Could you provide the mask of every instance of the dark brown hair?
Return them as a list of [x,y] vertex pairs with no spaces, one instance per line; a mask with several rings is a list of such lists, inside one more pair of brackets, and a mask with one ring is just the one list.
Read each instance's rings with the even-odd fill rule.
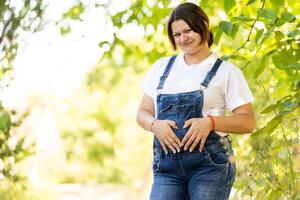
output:
[[198,6],[192,3],[187,2],[181,4],[174,9],[170,15],[169,18],[167,26],[168,35],[169,39],[173,46],[174,50],[176,50],[176,46],[173,35],[171,27],[172,22],[179,20],[184,20],[189,26],[193,31],[199,33],[201,37],[201,44],[206,41],[208,42],[208,46],[210,47],[213,43],[214,40],[212,32],[209,29],[209,20],[205,12]]

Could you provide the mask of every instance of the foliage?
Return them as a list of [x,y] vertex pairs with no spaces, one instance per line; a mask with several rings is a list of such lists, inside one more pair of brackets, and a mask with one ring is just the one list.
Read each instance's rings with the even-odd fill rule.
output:
[[[300,24],[299,19],[300,3],[289,0],[248,0],[236,1],[232,0],[216,1],[201,0],[197,2],[211,18],[211,28],[215,35],[215,40],[213,48],[223,59],[231,61],[242,69],[247,79],[255,97],[254,106],[257,118],[257,129],[253,134],[245,136],[234,136],[234,142],[238,172],[237,180],[234,186],[237,190],[233,197],[237,199],[241,197],[248,199],[299,199],[299,173],[296,168],[296,149],[299,144],[299,79],[300,53],[299,30]],[[126,83],[120,74],[124,72],[132,73],[131,77],[141,76],[157,58],[174,53],[167,41],[165,25],[169,13],[174,4],[170,1],[152,1],[141,0],[132,2],[129,6],[115,13],[110,10],[110,5],[88,5],[92,7],[106,9],[107,21],[111,22],[114,32],[111,40],[99,42],[99,46],[107,51],[97,67],[88,78],[88,83],[91,87],[91,93],[99,92],[110,100],[111,91],[115,91]],[[122,33],[130,31],[133,27],[141,29],[144,34],[131,37]],[[116,139],[117,130],[111,133],[111,139]],[[99,123],[105,126],[106,122],[98,116]],[[102,112],[110,113],[109,109],[102,109],[100,115],[106,115]],[[126,89],[131,92],[136,88],[132,86]],[[113,125],[118,130],[119,125],[116,121]],[[126,96],[124,101],[130,101],[130,96]],[[88,6],[81,2],[79,6]],[[108,80],[103,74],[109,75]]]
[[27,185],[24,181],[23,183],[17,182],[17,184],[13,182],[7,180],[5,181],[0,182],[0,199],[3,200],[48,200],[53,199],[53,195],[52,197],[47,191],[35,191],[34,189],[30,188],[29,189]]
[[[22,33],[24,37],[24,33],[37,31],[40,26],[41,18],[43,11],[42,0],[26,0],[15,3],[9,0],[0,1],[0,66],[1,70],[0,75],[0,86],[1,90],[9,85],[11,79],[12,63],[17,53],[19,41]],[[34,144],[28,144],[25,139],[26,137],[19,132],[18,128],[23,120],[26,116],[26,114],[21,115],[16,112],[5,109],[0,101],[0,181],[8,181],[17,182],[24,179],[23,178],[16,169],[16,165],[22,160],[33,153]]]
[[17,132],[19,126],[21,121],[25,116],[17,116],[14,111],[10,111],[5,110],[1,105],[0,107],[0,165],[0,175],[1,179],[13,181],[14,182],[18,181],[23,180],[23,177],[19,175],[16,169],[16,163],[18,163],[28,156],[33,154],[34,144],[29,144],[26,141],[26,137]]
[[[112,84],[116,76],[111,74],[111,70],[108,66],[96,75],[105,86],[99,88],[98,83],[94,82],[88,87],[84,87],[78,91],[70,101],[66,102],[70,106],[67,113],[63,113],[59,121],[62,125],[63,129],[62,135],[67,159],[67,164],[66,169],[61,172],[59,181],[65,183],[71,183],[76,182],[87,183],[93,181],[100,183],[124,183],[130,185],[145,173],[145,163],[141,162],[140,153],[144,152],[151,153],[146,150],[149,144],[145,145],[144,137],[142,134],[136,135],[136,126],[132,126],[127,120],[134,121],[134,117],[131,111],[136,108],[137,102],[133,104],[132,99],[138,99],[138,96],[133,91],[137,91],[137,88],[133,89],[138,77],[132,76],[132,72],[128,71],[127,68],[119,69],[122,75],[119,79],[118,83],[125,83],[121,86]],[[94,72],[91,72],[90,77],[94,77]],[[77,173],[82,171],[86,173]]]
[[21,34],[28,32],[34,32],[38,30],[40,26],[40,19],[42,15],[43,11],[42,0],[30,0],[18,1],[17,4],[14,3],[9,0],[4,0],[0,2],[0,57],[1,65],[0,63],[1,72],[0,77],[2,80],[4,75],[11,69],[11,63],[14,59],[17,53],[18,45],[19,41],[18,40]]

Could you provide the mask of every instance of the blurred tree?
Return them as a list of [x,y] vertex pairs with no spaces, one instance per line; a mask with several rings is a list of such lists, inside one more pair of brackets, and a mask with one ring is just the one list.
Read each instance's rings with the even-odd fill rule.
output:
[[[12,64],[13,61],[16,56],[18,48],[18,44],[20,41],[20,36],[25,33],[37,31],[40,27],[42,14],[43,12],[44,6],[42,6],[42,0],[29,0],[19,1],[1,0],[0,3],[0,78],[0,87],[1,91],[8,86],[11,80]],[[33,148],[32,144],[28,145],[25,141],[25,135],[20,133],[17,128],[19,127],[26,114],[22,114],[22,116],[15,111],[11,111],[4,108],[0,101],[0,180],[9,181],[17,181],[21,178],[16,170],[16,163],[17,163],[33,153]]]
[[[211,18],[211,28],[216,36],[213,48],[225,60],[230,60],[242,69],[249,82],[255,97],[254,105],[257,117],[257,129],[253,134],[244,136],[234,136],[234,142],[236,157],[235,159],[238,165],[238,176],[234,186],[237,190],[233,197],[237,199],[241,196],[247,199],[300,199],[300,193],[299,172],[296,167],[296,149],[299,144],[299,126],[300,84],[299,79],[300,59],[300,43],[299,39],[300,23],[299,19],[300,3],[290,0],[245,0],[237,1],[233,0],[213,1],[203,0],[197,2]],[[103,102],[110,102],[111,93],[123,87],[127,78],[124,78],[125,74],[135,78],[142,75],[157,58],[169,55],[174,53],[168,43],[165,26],[169,12],[175,5],[173,1],[147,0],[133,0],[122,9],[117,11],[113,10],[113,0],[106,4],[88,3],[80,2],[72,8],[72,19],[78,20],[85,7],[106,9],[107,17],[107,23],[113,27],[112,38],[106,41],[100,41],[98,45],[106,51],[96,68],[88,77],[88,82],[92,93],[101,91]],[[120,123],[113,124],[99,116],[105,116],[104,112],[111,113],[106,104],[99,104],[101,109],[96,109],[94,116],[103,127],[106,123],[112,130],[119,130]],[[131,96],[127,95],[120,100],[117,105],[122,106],[122,102],[130,101]],[[76,6],[80,7],[81,12],[73,12]],[[131,92],[137,87],[128,87],[127,91]],[[117,131],[112,131],[112,139]],[[66,13],[65,18],[71,15]]]

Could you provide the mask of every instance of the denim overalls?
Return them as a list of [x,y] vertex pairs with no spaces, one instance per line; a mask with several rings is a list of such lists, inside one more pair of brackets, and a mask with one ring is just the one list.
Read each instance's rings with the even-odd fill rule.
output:
[[[154,136],[153,153],[153,171],[154,177],[150,198],[152,200],[223,200],[228,199],[234,181],[236,170],[235,165],[232,161],[233,153],[231,146],[231,142],[227,136],[222,137],[212,131],[208,136],[203,151],[199,152],[199,146],[195,148],[193,152],[184,151],[183,146],[180,152],[175,154],[170,150],[166,156],[157,138]],[[183,128],[184,122],[189,119],[194,118],[202,118],[203,96],[203,89],[205,89],[213,78],[222,62],[222,59],[217,59],[213,67],[207,74],[203,82],[199,85],[200,89],[195,91],[175,94],[160,94],[163,88],[164,83],[171,69],[176,56],[172,56],[163,74],[160,78],[159,84],[157,88],[157,119],[168,119],[176,122],[178,129],[172,129],[181,141],[189,128]]]

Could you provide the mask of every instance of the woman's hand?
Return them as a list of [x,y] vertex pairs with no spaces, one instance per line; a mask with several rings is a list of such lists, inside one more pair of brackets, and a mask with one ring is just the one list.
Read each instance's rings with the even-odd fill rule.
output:
[[175,122],[170,120],[157,120],[153,123],[152,128],[152,130],[159,141],[162,147],[166,154],[168,153],[168,148],[172,150],[175,155],[176,151],[179,152],[180,152],[181,143],[179,139],[173,131],[172,128],[178,129],[178,128]]
[[192,118],[186,121],[185,120],[184,128],[190,127],[188,131],[182,141],[181,145],[184,146],[184,150],[190,149],[189,150],[190,152],[194,150],[195,148],[199,143],[200,141],[200,146],[199,148],[200,152],[201,152],[204,146],[206,140],[212,128],[212,126],[211,122],[209,118]]

